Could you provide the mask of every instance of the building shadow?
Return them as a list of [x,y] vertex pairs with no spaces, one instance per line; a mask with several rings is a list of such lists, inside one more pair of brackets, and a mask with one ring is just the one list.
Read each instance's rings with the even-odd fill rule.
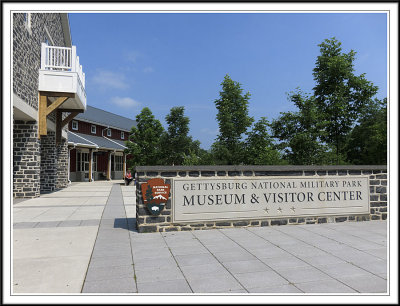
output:
[[118,228],[127,230],[135,232],[137,232],[136,223],[136,218],[115,218],[114,221],[114,228]]

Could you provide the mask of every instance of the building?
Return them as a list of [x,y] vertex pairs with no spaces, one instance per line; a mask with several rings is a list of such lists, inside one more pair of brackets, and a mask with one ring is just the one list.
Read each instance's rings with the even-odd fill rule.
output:
[[68,123],[79,114],[86,110],[85,76],[77,54],[76,47],[72,46],[68,15],[64,13],[12,13],[12,82],[13,92],[12,96],[13,110],[13,198],[37,197],[44,192],[49,192],[68,186]]
[[121,179],[125,176],[127,155],[124,152],[125,148],[125,141],[127,141],[132,127],[136,125],[135,121],[88,105],[86,111],[79,115],[69,122],[68,131],[69,167],[69,179],[72,181],[84,181]]

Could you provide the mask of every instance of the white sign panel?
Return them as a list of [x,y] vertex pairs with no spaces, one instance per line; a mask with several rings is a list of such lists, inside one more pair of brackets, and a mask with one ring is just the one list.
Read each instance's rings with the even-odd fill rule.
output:
[[368,176],[327,177],[286,177],[248,178],[185,178],[173,179],[172,188],[173,207],[172,208],[173,222],[188,222],[245,219],[278,218],[309,216],[364,214],[369,214],[369,185]]

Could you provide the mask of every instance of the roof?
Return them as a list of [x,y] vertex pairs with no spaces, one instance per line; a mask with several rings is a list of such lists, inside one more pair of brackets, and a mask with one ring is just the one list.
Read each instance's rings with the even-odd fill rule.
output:
[[106,137],[102,137],[90,135],[68,131],[68,144],[81,146],[102,149],[108,149],[122,151],[126,148],[123,141],[115,140]]
[[85,121],[92,123],[110,127],[123,130],[129,132],[131,131],[132,126],[136,126],[136,121],[125,117],[108,112],[92,106],[87,106],[86,111],[77,115],[74,119]]

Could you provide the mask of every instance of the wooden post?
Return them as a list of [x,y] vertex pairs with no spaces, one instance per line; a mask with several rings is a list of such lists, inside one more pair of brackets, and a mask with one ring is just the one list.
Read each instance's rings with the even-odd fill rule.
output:
[[107,171],[107,180],[110,180],[111,178],[111,152],[112,151],[108,152],[108,156]]
[[90,147],[89,152],[89,182],[92,182],[92,150]]
[[57,110],[56,113],[56,144],[57,146],[60,142],[61,143],[62,125],[62,112],[61,110]]
[[39,115],[38,113],[39,119],[39,130],[38,137],[40,138],[41,135],[47,135],[47,112],[46,114],[47,106],[47,96],[43,95],[40,91],[39,94]]

